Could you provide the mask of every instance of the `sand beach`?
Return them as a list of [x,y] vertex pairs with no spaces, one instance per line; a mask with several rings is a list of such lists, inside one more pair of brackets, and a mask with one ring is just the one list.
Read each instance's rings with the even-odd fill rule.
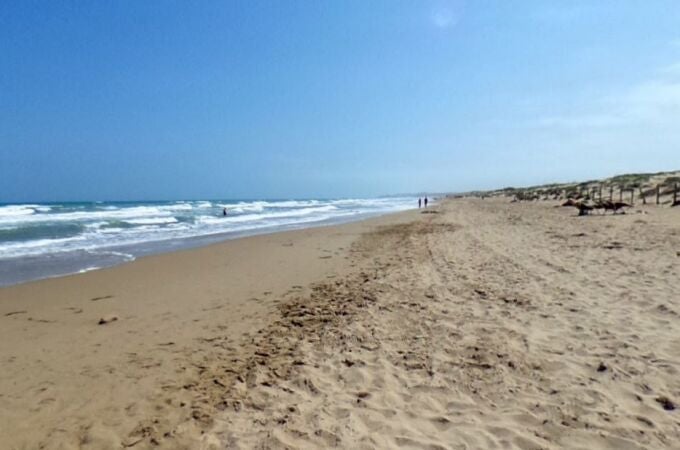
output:
[[538,449],[680,449],[680,209],[649,205],[631,208],[626,214],[578,217],[575,208],[557,208],[558,202],[513,203],[504,197],[447,199],[426,210],[408,211],[354,223],[244,238],[196,249],[146,257],[117,267],[71,276],[0,288],[0,447],[11,449],[283,448]]

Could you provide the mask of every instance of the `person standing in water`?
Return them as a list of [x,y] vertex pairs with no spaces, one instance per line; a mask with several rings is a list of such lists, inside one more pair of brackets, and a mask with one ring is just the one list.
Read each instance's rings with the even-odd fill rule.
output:
[[420,197],[418,200],[418,207],[420,210],[421,206],[422,201]]
[[226,207],[224,208],[223,209],[223,216],[226,217],[227,215],[227,211]]
[[426,196],[424,199],[424,207],[427,208],[428,203],[428,199]]

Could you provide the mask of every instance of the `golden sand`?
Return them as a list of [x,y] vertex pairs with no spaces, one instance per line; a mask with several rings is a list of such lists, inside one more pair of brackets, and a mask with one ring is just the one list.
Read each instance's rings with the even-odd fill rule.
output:
[[444,201],[426,214],[414,211],[352,224],[247,238],[199,249],[145,258],[116,268],[0,289],[0,440],[3,448],[262,448],[603,449],[680,448],[680,210],[653,206],[631,209],[627,215],[578,217],[574,208],[556,208],[554,202],[521,204],[502,199]]

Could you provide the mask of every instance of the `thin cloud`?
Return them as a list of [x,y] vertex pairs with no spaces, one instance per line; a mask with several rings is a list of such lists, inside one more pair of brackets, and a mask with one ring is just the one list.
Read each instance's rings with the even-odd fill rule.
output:
[[666,67],[658,71],[655,78],[636,84],[621,92],[602,97],[582,106],[580,113],[544,117],[536,119],[530,122],[532,127],[541,128],[586,129],[598,128],[607,129],[643,124],[648,125],[671,126],[680,113],[680,62]]
[[543,128],[566,128],[573,129],[596,128],[616,126],[625,123],[625,118],[612,114],[588,114],[580,116],[559,116],[547,117],[535,120],[533,123],[536,127]]
[[643,119],[667,120],[671,117],[677,120],[678,115],[680,112],[680,80],[653,80],[641,84],[633,88],[624,99],[629,112],[632,119],[645,120]]
[[446,10],[438,10],[433,12],[431,16],[431,20],[434,25],[439,28],[448,28],[456,24],[456,19],[452,11]]
[[543,5],[533,13],[533,17],[537,20],[545,22],[570,22],[585,16],[594,11],[593,5],[570,3],[565,2],[563,3],[545,4]]
[[663,67],[660,71],[661,75],[676,76],[680,76],[680,62],[679,62]]

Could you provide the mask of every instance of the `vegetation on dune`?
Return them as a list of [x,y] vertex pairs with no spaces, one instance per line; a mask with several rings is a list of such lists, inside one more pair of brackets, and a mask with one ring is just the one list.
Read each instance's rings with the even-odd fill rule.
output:
[[606,180],[613,184],[622,185],[632,187],[638,187],[645,183],[649,181],[653,174],[626,174],[622,175],[618,175]]
[[627,192],[633,190],[638,198],[645,199],[656,195],[658,184],[660,196],[673,194],[675,183],[680,183],[680,170],[654,173],[637,173],[623,174],[599,180],[595,179],[581,182],[555,183],[525,187],[517,187],[509,186],[498,190],[468,193],[467,195],[486,197],[493,196],[500,196],[513,197],[515,201],[558,200],[566,199],[585,200],[608,199],[610,195],[621,195],[622,191],[627,195],[631,195]]

